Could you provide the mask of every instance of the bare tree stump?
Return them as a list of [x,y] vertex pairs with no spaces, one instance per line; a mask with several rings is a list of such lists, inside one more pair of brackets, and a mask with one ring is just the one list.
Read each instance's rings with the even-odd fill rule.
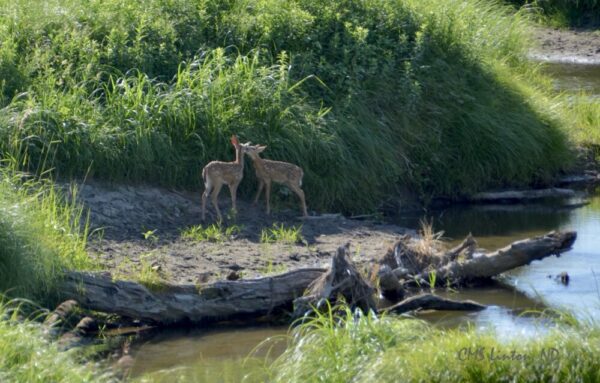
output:
[[348,254],[349,244],[339,247],[336,254],[333,258],[330,269],[311,284],[306,295],[294,301],[294,316],[299,317],[310,311],[313,307],[317,309],[324,300],[335,302],[338,296],[342,296],[348,304],[359,308],[364,312],[371,310],[376,310],[376,305],[374,297],[375,290],[360,274],[352,262]]

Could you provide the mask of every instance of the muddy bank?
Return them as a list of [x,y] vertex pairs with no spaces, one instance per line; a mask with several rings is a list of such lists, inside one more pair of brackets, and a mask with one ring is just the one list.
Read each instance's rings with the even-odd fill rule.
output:
[[589,64],[600,65],[600,30],[582,30],[574,29],[568,30],[564,29],[536,28],[533,33],[533,37],[535,45],[530,52],[529,56],[536,60],[558,63]]
[[[90,223],[92,230],[96,230],[89,242],[90,252],[103,268],[122,278],[137,277],[142,269],[149,269],[171,283],[201,283],[226,278],[233,270],[243,278],[250,278],[303,267],[324,267],[329,263],[339,245],[350,241],[354,250],[353,259],[359,264],[372,261],[381,256],[399,237],[412,231],[398,226],[363,220],[350,219],[337,215],[319,219],[300,219],[297,210],[277,209],[269,216],[265,215],[263,204],[254,207],[244,201],[238,201],[238,216],[229,220],[224,225],[237,225],[240,230],[230,238],[220,242],[189,240],[182,238],[181,233],[185,228],[201,224],[200,194],[143,186],[121,186],[89,182],[79,188],[78,199],[90,212]],[[299,243],[262,243],[261,238],[262,231],[271,228],[276,224],[287,228],[301,227],[303,241]],[[230,206],[228,195],[223,191],[220,201],[221,208],[224,213]],[[213,215],[206,223],[214,222]]]

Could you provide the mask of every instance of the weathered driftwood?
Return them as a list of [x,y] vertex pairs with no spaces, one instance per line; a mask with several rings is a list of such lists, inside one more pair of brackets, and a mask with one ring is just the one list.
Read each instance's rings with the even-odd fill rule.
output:
[[553,232],[541,236],[530,238],[515,242],[501,249],[491,253],[478,256],[468,260],[451,262],[432,271],[426,270],[415,276],[415,281],[428,280],[430,273],[435,272],[437,282],[444,284],[448,283],[459,284],[474,280],[479,280],[489,278],[510,270],[530,263],[535,260],[539,260],[551,255],[558,255],[570,249],[576,239],[576,232]]
[[459,301],[453,300],[430,294],[422,294],[420,295],[410,297],[394,305],[381,310],[383,312],[391,312],[399,314],[417,310],[443,310],[466,311],[478,311],[486,308],[487,307],[471,300]]
[[338,296],[342,296],[351,306],[357,307],[366,312],[370,310],[376,310],[375,294],[375,290],[362,276],[351,261],[349,254],[349,244],[338,248],[336,253],[332,259],[330,268],[310,285],[306,295],[294,301],[294,316],[299,317],[312,310],[313,307],[319,307],[321,302],[327,300],[331,302],[335,302]]
[[443,255],[443,263],[453,262],[464,252],[466,259],[472,259],[474,253],[477,247],[477,243],[470,232],[463,242],[459,245],[450,250]]
[[474,202],[497,202],[504,201],[509,202],[533,200],[548,198],[567,198],[574,197],[576,194],[574,190],[561,188],[550,188],[546,189],[529,190],[517,191],[486,192],[484,192],[475,194],[469,198],[469,201]]
[[63,288],[63,296],[77,300],[81,306],[90,309],[117,314],[122,316],[160,324],[170,324],[180,322],[200,322],[242,316],[257,316],[267,314],[276,308],[291,304],[294,298],[301,296],[308,285],[324,273],[325,269],[317,268],[305,268],[278,275],[260,278],[234,281],[219,281],[205,286],[185,285],[165,285],[158,291],[152,291],[139,283],[128,281],[114,281],[109,273],[69,272]]

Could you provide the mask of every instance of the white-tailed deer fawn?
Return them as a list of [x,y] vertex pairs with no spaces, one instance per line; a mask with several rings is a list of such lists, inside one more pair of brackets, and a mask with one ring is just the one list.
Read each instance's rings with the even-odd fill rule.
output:
[[231,141],[236,151],[236,160],[232,162],[213,161],[209,163],[203,168],[202,175],[204,182],[205,189],[202,198],[202,220],[205,221],[206,205],[206,199],[211,196],[212,203],[217,213],[218,221],[223,220],[218,205],[218,196],[223,184],[228,186],[231,194],[232,204],[232,209],[236,211],[236,194],[238,186],[243,178],[244,160],[244,152],[248,149],[248,144],[240,144],[236,136],[232,134]]
[[284,184],[300,198],[303,216],[308,216],[307,211],[304,192],[301,188],[302,185],[303,171],[299,166],[285,162],[263,159],[258,155],[267,148],[264,146],[256,145],[251,147],[248,142],[246,152],[252,158],[259,184],[257,193],[254,199],[254,204],[256,204],[264,187],[266,195],[266,200],[267,214],[270,214],[270,199],[271,183],[274,182]]

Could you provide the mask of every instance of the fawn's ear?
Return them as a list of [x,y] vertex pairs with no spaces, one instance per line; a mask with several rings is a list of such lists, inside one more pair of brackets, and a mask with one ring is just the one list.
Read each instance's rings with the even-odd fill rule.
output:
[[232,135],[231,137],[231,141],[232,145],[235,145],[233,146],[238,147],[240,145],[238,139],[236,135]]
[[267,147],[266,145],[264,146],[258,146],[257,151],[259,153],[264,151]]

